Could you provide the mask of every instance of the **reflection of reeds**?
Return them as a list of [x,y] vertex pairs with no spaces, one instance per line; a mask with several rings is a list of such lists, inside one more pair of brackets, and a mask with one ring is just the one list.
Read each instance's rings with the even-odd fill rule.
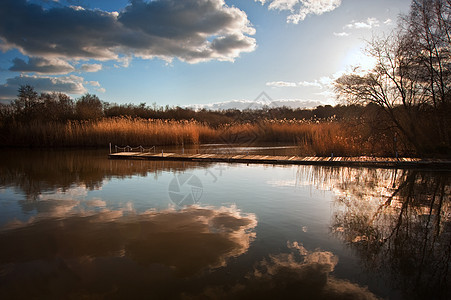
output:
[[358,127],[350,127],[343,121],[336,121],[272,120],[263,120],[258,123],[239,123],[225,124],[216,128],[193,120],[184,121],[145,119],[123,117],[84,121],[69,121],[65,123],[36,121],[9,124],[9,129],[3,132],[4,144],[16,146],[88,146],[105,147],[109,142],[119,145],[147,146],[158,145],[174,145],[219,142],[224,143],[241,143],[260,142],[285,143],[299,145],[299,155],[327,155],[344,156],[370,154],[383,155],[391,152],[391,147],[382,139],[377,139],[377,148],[371,141],[374,137],[364,133],[369,130],[362,125]]
[[[0,186],[13,186],[21,190],[29,201],[37,200],[40,194],[58,189],[66,190],[74,186],[83,186],[90,190],[101,188],[104,181],[113,178],[127,178],[133,175],[144,176],[150,175],[156,179],[164,172],[185,172],[197,167],[199,163],[193,162],[161,161],[144,161],[110,160],[106,158],[109,149],[105,149],[93,150],[48,150],[40,149],[31,151],[27,149],[20,149],[2,150],[0,157]],[[203,168],[211,165],[203,163]]]

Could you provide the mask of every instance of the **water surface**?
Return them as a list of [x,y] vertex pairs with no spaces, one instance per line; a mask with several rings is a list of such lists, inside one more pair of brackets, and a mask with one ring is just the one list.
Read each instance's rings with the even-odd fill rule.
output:
[[[256,298],[273,299],[293,297],[305,299],[397,299],[446,298],[450,296],[449,273],[451,254],[450,172],[308,166],[289,166],[108,160],[106,151],[68,151],[4,150],[0,156],[0,298],[104,298],[243,299]],[[263,152],[290,151],[286,148],[246,149]]]

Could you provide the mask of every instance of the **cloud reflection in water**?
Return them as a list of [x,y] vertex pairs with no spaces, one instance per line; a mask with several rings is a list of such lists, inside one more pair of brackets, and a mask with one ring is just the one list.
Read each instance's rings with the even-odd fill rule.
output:
[[229,258],[245,254],[255,236],[253,230],[257,224],[255,215],[242,213],[234,207],[225,207],[217,208],[193,206],[178,211],[171,209],[160,211],[150,211],[140,214],[132,212],[105,210],[99,213],[93,212],[83,212],[65,217],[54,218],[47,214],[46,217],[32,219],[28,222],[3,228],[0,232],[1,245],[0,250],[0,278],[3,283],[0,287],[0,295],[31,296],[44,294],[58,296],[75,291],[86,291],[90,296],[99,292],[118,295],[133,287],[142,287],[155,285],[155,280],[167,286],[172,280],[185,278],[203,273],[201,271],[225,266]]
[[299,242],[288,243],[286,244],[291,251],[288,253],[281,253],[272,255],[267,259],[262,260],[254,266],[254,270],[247,276],[243,282],[230,286],[211,286],[206,288],[202,294],[186,296],[187,299],[306,299],[377,299],[377,297],[366,288],[342,279],[338,279],[331,275],[338,261],[338,257],[331,252],[318,250],[312,251],[308,251]]

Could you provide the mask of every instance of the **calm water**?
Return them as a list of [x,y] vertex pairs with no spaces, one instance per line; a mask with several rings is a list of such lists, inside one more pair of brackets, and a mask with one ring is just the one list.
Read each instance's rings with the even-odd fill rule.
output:
[[[451,230],[450,172],[380,169],[253,165],[203,164],[194,163],[108,160],[105,151],[42,151],[17,150],[0,152],[0,299],[22,298],[65,299],[94,298],[196,299],[282,299],[287,298],[316,299],[418,299],[450,298]],[[270,154],[288,149],[259,149]]]

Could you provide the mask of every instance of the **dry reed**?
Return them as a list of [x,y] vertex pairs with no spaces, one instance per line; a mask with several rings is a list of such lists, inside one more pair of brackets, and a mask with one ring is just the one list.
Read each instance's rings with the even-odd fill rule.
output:
[[226,124],[214,129],[206,124],[192,120],[188,121],[162,120],[121,117],[122,118],[104,118],[99,120],[81,121],[69,121],[65,123],[36,121],[25,123],[18,122],[13,124],[9,124],[8,129],[3,130],[1,138],[4,145],[16,146],[53,147],[59,146],[66,147],[82,146],[103,147],[109,143],[120,145],[144,146],[193,144],[217,142],[222,143],[250,144],[259,142],[298,145],[302,155],[332,155],[349,156],[374,154],[379,155],[386,155],[387,145],[383,140],[381,146],[375,148],[371,141],[372,137],[365,133],[366,129],[362,127],[349,127],[344,121],[309,121],[287,120],[264,120],[258,123],[244,123]]

